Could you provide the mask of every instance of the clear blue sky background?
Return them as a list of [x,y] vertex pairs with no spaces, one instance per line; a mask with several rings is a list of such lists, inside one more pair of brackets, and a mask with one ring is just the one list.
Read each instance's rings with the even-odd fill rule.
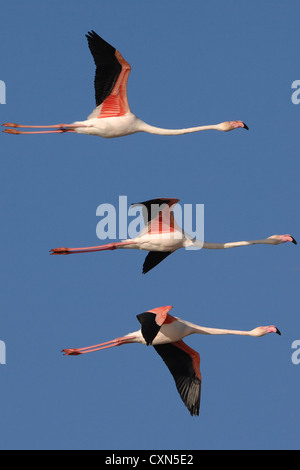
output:
[[[299,78],[299,2],[295,1],[191,1],[60,1],[42,2],[35,0],[8,2],[1,6],[0,77],[7,85],[7,105],[0,105],[1,122],[51,124],[85,119],[94,107],[94,66],[84,34],[93,29],[116,47],[132,65],[128,88],[131,109],[138,117],[156,126],[180,128],[242,118],[251,129],[225,133],[210,132],[176,137],[165,137],[142,134],[111,140],[81,135],[1,136],[1,257],[0,338],[7,346],[7,365],[1,365],[0,448],[11,449],[299,449],[299,406],[300,366],[292,364],[292,342],[300,338],[299,296],[300,252],[294,245],[260,246],[224,251],[178,251],[146,276],[140,274],[146,253],[129,250],[63,257],[49,257],[51,247],[98,245],[96,208],[102,203],[117,204],[119,195],[127,195],[129,203],[163,196],[179,198],[183,204],[205,203],[205,240],[217,242],[264,238],[274,234],[290,233],[300,239],[299,204],[299,107],[291,103],[291,83]],[[191,336],[185,341],[200,353],[203,381],[200,417],[192,418],[180,400],[169,371],[152,348],[130,345],[80,357],[63,357],[60,352],[63,347],[78,347],[105,341],[138,329],[137,313],[171,303],[174,315],[204,326],[247,330],[261,325],[276,324],[283,334],[257,338]]]

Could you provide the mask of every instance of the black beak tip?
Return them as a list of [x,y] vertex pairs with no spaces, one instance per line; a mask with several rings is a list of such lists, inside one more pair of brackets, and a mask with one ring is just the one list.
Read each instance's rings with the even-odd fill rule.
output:
[[276,331],[276,335],[277,333],[280,337],[281,335],[281,333],[279,329],[277,327]]
[[295,237],[292,237],[292,243],[296,245],[297,245],[297,241],[293,238]]
[[244,129],[249,130],[249,127],[244,123],[243,122],[244,126]]

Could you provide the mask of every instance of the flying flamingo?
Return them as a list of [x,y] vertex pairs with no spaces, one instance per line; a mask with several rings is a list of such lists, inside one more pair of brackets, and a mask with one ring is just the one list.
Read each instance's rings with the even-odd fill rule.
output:
[[[99,136],[107,138],[119,137],[140,132],[163,135],[178,135],[207,130],[230,131],[237,128],[249,129],[242,121],[233,121],[223,122],[219,124],[175,130],[165,129],[160,128],[149,125],[136,117],[130,110],[127,98],[127,82],[131,68],[118,51],[99,36],[93,31],[86,35],[89,47],[94,59],[96,65],[95,86],[96,108],[86,121],[77,121],[71,124],[59,124],[47,126],[40,126],[20,125],[12,123],[6,123],[2,126],[14,128],[4,130],[3,132],[14,134],[55,133],[73,132]],[[56,128],[56,130],[30,131],[20,131],[16,128]]]
[[177,199],[159,198],[136,204],[132,206],[142,206],[145,227],[138,237],[120,242],[97,246],[78,248],[69,248],[63,247],[50,250],[51,255],[62,255],[120,249],[137,249],[149,251],[143,266],[143,274],[145,274],[155,267],[168,256],[180,248],[190,248],[188,247],[211,249],[224,249],[259,244],[278,245],[287,242],[291,242],[297,244],[296,240],[290,235],[274,235],[262,240],[243,241],[224,243],[214,243],[204,242],[191,237],[178,226],[174,218],[173,208],[180,201]]
[[177,389],[180,395],[182,400],[188,409],[191,415],[199,415],[201,387],[200,358],[199,354],[184,343],[181,339],[191,334],[222,335],[239,335],[257,337],[261,337],[273,332],[281,335],[280,331],[274,326],[258,327],[249,331],[244,331],[210,328],[199,326],[172,316],[168,313],[172,308],[172,306],[164,306],[136,315],[141,325],[141,329],[134,332],[107,342],[83,348],[75,349],[63,349],[64,355],[79,355],[117,346],[130,343],[140,343],[146,345],[152,345],[168,367],[175,381]]

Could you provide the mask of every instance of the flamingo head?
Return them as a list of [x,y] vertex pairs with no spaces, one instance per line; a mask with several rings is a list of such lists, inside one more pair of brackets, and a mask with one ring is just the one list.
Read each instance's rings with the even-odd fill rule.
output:
[[272,240],[272,244],[276,244],[275,245],[288,242],[292,242],[293,244],[297,245],[297,241],[291,235],[287,234],[285,235],[274,235],[268,238],[271,242]]
[[220,130],[223,131],[227,132],[238,128],[243,128],[247,130],[249,130],[249,127],[242,121],[228,121],[220,124],[219,125]]
[[261,337],[271,333],[275,333],[281,336],[281,332],[279,331],[277,327],[273,326],[266,326],[264,327],[258,327],[251,331],[251,335],[257,337]]

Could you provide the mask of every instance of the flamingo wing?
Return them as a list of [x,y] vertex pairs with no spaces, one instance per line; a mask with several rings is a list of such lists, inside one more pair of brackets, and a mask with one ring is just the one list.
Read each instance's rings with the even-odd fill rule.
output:
[[173,376],[177,389],[182,400],[188,409],[191,415],[199,415],[201,392],[200,355],[188,346],[182,341],[182,340],[172,343],[153,346],[165,363]]
[[142,335],[145,340],[147,345],[151,345],[153,341],[157,335],[161,327],[165,323],[170,323],[176,320],[174,317],[168,314],[172,307],[168,306],[169,307],[160,307],[151,311],[148,311],[141,314],[137,315],[137,318],[141,325],[141,329]]
[[178,199],[162,198],[156,198],[145,202],[137,203],[132,204],[132,207],[138,206],[142,206],[142,213],[144,221],[146,226],[142,233],[155,234],[159,234],[172,233],[178,230],[182,233],[182,229],[176,224],[174,217],[173,210],[174,206],[180,201]]
[[169,251],[166,252],[152,251],[150,252],[149,252],[144,261],[142,273],[145,274],[155,267],[173,252]]
[[171,198],[154,198],[156,199],[149,200],[144,202],[134,203],[130,206],[134,207],[137,206],[142,206],[142,211],[145,224],[149,223],[157,218],[160,212],[166,211],[170,211],[179,201],[179,199]]
[[119,52],[96,33],[92,31],[86,35],[88,42],[89,48],[93,56],[96,67],[96,71],[94,83],[95,87],[96,109],[89,117],[89,119],[96,117],[110,117],[123,115],[130,111],[127,98],[127,82],[131,67],[123,58]]

